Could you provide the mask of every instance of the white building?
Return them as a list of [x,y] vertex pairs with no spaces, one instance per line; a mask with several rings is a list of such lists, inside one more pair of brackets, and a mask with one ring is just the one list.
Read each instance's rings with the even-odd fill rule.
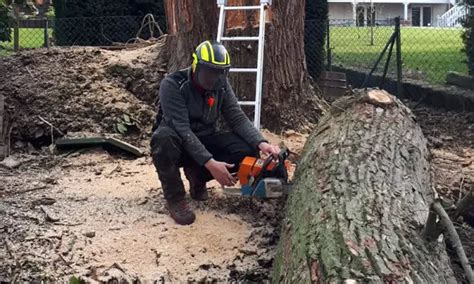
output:
[[455,26],[459,25],[459,21],[468,11],[456,0],[328,0],[329,6],[329,19],[335,24],[348,24],[355,23],[360,26],[369,25],[374,18],[376,24],[382,25],[389,23],[396,17],[400,17],[403,25],[420,26]]

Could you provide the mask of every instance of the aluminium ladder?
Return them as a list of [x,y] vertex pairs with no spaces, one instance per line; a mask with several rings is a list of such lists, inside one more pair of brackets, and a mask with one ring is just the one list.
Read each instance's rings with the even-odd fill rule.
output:
[[[238,73],[256,73],[256,82],[255,101],[239,101],[239,104],[245,106],[254,106],[255,109],[254,114],[254,126],[258,129],[260,129],[261,106],[262,98],[263,72],[264,51],[265,31],[265,9],[271,5],[272,0],[260,0],[260,5],[252,6],[227,6],[227,0],[216,0],[220,10],[217,37],[217,42],[230,41],[258,41],[257,68],[231,68],[229,72]],[[250,36],[228,37],[224,37],[225,25],[225,11],[237,11],[240,10],[260,10],[259,25],[259,32],[258,36]]]

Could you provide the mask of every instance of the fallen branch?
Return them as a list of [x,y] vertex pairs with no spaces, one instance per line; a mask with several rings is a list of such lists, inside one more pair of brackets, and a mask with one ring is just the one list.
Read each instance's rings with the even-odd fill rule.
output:
[[73,226],[79,226],[85,224],[82,222],[74,223],[70,223],[56,222],[55,225],[66,226],[72,227]]
[[69,261],[68,261],[63,257],[61,253],[58,254],[58,255],[61,259],[70,269],[74,270],[74,269],[71,265]]
[[15,255],[12,250],[10,241],[7,239],[4,240],[6,249],[8,253],[12,258],[16,263],[17,261],[17,259]]
[[46,185],[41,185],[43,186],[39,186],[24,190],[23,191],[13,192],[11,193],[18,194],[22,194],[30,192],[44,189],[48,188],[48,186]]
[[117,163],[115,167],[107,174],[105,175],[108,176],[112,175],[112,174],[120,169],[120,163]]
[[437,201],[435,201],[432,206],[432,208],[440,218],[440,221],[449,237],[456,252],[460,260],[460,262],[465,272],[469,284],[474,284],[474,274],[470,265],[467,257],[464,250],[458,234],[451,220],[442,205]]
[[31,71],[27,66],[26,69],[29,74],[32,78],[32,79],[36,81],[36,79],[32,72]]
[[[12,248],[12,244],[7,237],[6,239],[4,239],[6,249],[8,253],[14,261],[15,263],[16,268],[20,269],[21,271],[21,264],[18,260],[18,259],[14,253]],[[14,283],[13,280],[12,283]]]

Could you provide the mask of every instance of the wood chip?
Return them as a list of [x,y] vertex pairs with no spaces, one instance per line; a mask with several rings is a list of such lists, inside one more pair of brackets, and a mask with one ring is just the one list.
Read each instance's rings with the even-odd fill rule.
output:
[[369,102],[380,105],[390,105],[394,102],[390,94],[383,90],[379,90],[376,89],[368,91],[367,95],[369,100]]

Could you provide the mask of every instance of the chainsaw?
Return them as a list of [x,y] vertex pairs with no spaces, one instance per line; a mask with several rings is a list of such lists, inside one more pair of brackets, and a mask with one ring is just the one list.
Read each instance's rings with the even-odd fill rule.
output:
[[288,180],[288,171],[291,164],[287,159],[290,153],[289,149],[284,149],[279,153],[278,157],[271,155],[265,159],[256,158],[254,157],[245,157],[241,163],[237,174],[238,182],[241,187],[223,187],[223,193],[227,195],[262,198],[277,198],[288,194],[291,190],[291,185]]

